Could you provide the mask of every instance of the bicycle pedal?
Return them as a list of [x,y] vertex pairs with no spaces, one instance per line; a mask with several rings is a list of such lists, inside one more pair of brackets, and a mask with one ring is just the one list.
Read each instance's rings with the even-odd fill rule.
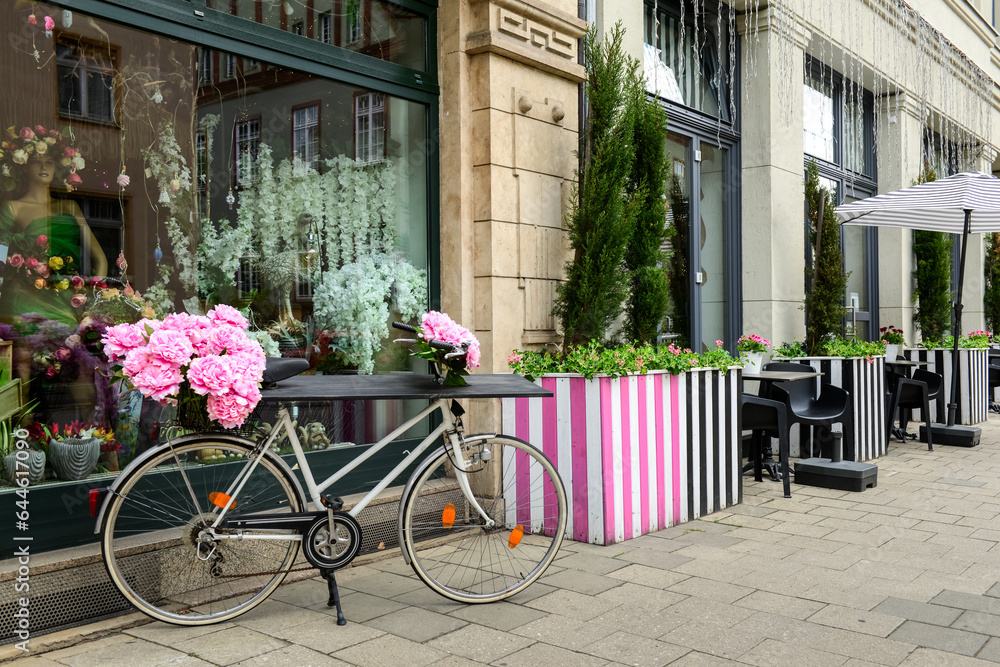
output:
[[334,511],[342,511],[344,504],[342,498],[329,494],[321,496],[321,501],[324,506]]

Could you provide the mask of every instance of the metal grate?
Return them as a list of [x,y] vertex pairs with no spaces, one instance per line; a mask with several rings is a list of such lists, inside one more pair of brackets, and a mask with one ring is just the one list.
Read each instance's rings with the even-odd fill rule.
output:
[[[34,637],[132,612],[133,608],[109,579],[102,560],[95,561],[30,575],[30,635]],[[357,517],[362,527],[362,544],[359,555],[381,552],[398,547],[397,523],[399,503],[397,499],[367,506]],[[0,590],[0,644],[16,643],[16,621],[13,614],[23,593],[17,593],[11,583],[5,581]],[[156,549],[129,557],[151,561],[144,569],[152,574],[158,569],[157,558],[168,550]],[[300,552],[296,567],[304,563]]]

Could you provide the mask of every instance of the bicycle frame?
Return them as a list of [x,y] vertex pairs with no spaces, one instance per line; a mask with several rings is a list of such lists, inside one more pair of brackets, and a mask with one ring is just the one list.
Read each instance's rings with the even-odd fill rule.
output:
[[[286,406],[281,403],[277,415],[277,421],[257,453],[245,470],[233,481],[225,492],[226,496],[236,498],[263,456],[282,430],[286,433],[307,486],[308,493],[316,511],[324,511],[326,507],[322,503],[322,493],[426,417],[439,409],[442,417],[442,423],[430,432],[421,442],[348,512],[354,518],[404,470],[418,460],[442,433],[447,436],[456,470],[465,472],[468,465],[461,445],[463,438],[449,405],[447,399],[438,399],[416,414],[322,482],[316,482]],[[478,503],[464,474],[457,474],[456,478],[460,488],[473,508],[480,514],[491,528],[494,522]],[[277,535],[215,535],[220,539],[301,539],[300,535],[293,536]],[[211,527],[217,528],[233,504],[231,502],[221,509]]]

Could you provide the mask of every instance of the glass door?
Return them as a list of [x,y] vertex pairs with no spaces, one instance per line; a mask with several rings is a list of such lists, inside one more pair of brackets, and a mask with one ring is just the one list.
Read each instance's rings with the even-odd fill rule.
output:
[[671,302],[669,335],[684,346],[699,350],[714,347],[717,339],[735,345],[732,308],[731,295],[734,291],[731,282],[740,278],[732,272],[733,257],[731,224],[730,177],[732,170],[730,150],[694,136],[668,131],[666,144],[671,166],[671,182],[668,187],[668,224],[672,223],[676,232],[665,248],[669,253]]

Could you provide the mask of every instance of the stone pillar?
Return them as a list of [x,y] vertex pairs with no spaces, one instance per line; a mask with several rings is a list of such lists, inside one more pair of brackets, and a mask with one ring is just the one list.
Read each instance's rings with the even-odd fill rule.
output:
[[[578,42],[587,25],[576,17],[576,0],[557,0],[551,4],[537,0],[442,0],[439,16],[441,99],[441,274],[442,308],[475,332],[483,347],[480,373],[507,372],[506,355],[515,348],[557,342],[556,324],[551,315],[552,302],[567,256],[563,222],[577,165],[575,154],[578,141],[578,87],[586,75],[578,61]],[[499,401],[473,405],[470,419],[478,430],[499,428]]]
[[[920,111],[917,100],[901,91],[884,99],[878,124],[879,128],[877,154],[878,192],[887,193],[910,185],[919,177],[922,166],[922,143],[923,131],[920,121]],[[912,345],[919,341],[914,322],[913,238],[911,230],[881,227],[878,229],[879,319],[881,326],[891,325],[902,329],[907,343]]]
[[[742,114],[742,191],[743,331],[762,335],[775,342],[803,340],[805,329],[803,303],[805,262],[804,251],[804,185],[802,88],[805,38],[798,33],[788,63],[792,71],[783,72],[769,62],[769,49],[773,59],[780,53],[782,37],[773,31],[769,13],[761,11],[759,40],[742,39],[744,51],[752,48],[754,58],[760,63],[755,78],[744,71],[742,85],[750,87],[748,100],[744,98]],[[785,77],[791,78],[793,85],[782,84]]]

